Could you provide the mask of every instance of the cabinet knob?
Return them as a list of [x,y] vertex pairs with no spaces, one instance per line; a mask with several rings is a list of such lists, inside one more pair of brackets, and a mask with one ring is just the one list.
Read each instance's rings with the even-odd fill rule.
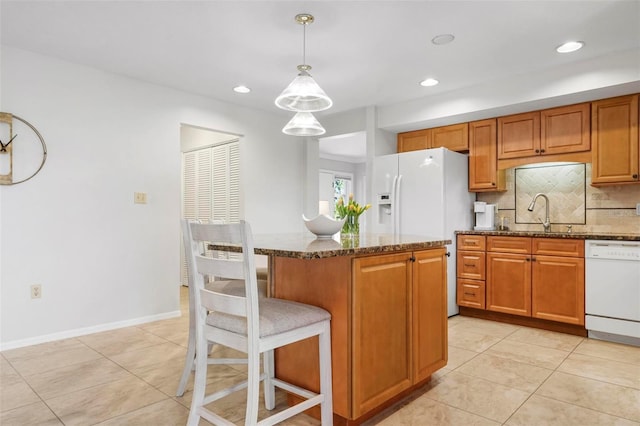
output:
[[536,154],[540,153],[540,151],[541,150],[537,149],[535,151]]
[[545,149],[541,149],[540,151],[541,153],[545,153]]
[[526,260],[527,262],[531,261],[531,259],[527,257]]
[[635,179],[638,179],[638,174],[634,174],[632,177]]
[[496,186],[495,182],[492,182],[491,184],[492,186]]

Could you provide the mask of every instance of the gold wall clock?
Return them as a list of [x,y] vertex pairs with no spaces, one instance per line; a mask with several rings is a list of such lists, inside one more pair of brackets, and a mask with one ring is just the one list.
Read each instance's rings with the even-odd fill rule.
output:
[[43,167],[47,157],[47,151],[45,141],[37,129],[27,121],[15,115],[8,113],[0,112],[0,185],[12,185],[24,182],[35,176]]

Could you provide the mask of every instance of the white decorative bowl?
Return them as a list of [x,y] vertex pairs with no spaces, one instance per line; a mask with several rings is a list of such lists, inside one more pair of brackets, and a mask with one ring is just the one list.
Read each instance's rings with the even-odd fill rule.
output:
[[346,220],[346,217],[338,220],[332,218],[326,215],[322,214],[312,219],[308,219],[303,213],[302,217],[308,230],[314,234],[319,238],[331,238],[335,234],[341,230]]

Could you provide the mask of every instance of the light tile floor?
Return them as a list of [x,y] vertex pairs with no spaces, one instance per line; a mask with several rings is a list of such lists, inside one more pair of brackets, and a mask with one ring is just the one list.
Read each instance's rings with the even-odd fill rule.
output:
[[[432,381],[404,400],[368,421],[364,425],[563,425],[640,425],[640,348],[616,344],[534,329],[458,316],[449,319],[449,364],[433,376]],[[0,425],[185,425],[188,414],[192,384],[191,380],[183,397],[174,397],[186,350],[188,322],[186,290],[182,289],[183,317],[13,350],[0,352]],[[246,366],[215,366],[210,373],[208,383],[211,388],[226,385],[246,377]],[[216,404],[217,410],[238,424],[243,424],[245,393],[239,392]],[[320,425],[318,421],[300,414],[284,424],[292,426]],[[276,411],[286,406],[283,395],[279,393]]]

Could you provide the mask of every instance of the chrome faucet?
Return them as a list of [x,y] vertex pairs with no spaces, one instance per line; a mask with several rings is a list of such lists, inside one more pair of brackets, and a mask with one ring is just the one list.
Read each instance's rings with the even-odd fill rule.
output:
[[538,219],[544,227],[544,232],[546,233],[550,232],[550,228],[551,224],[550,225],[549,208],[549,199],[544,193],[539,193],[535,195],[527,209],[529,211],[533,211],[536,202],[539,197],[543,197],[546,202],[546,216],[543,222],[539,217]]

